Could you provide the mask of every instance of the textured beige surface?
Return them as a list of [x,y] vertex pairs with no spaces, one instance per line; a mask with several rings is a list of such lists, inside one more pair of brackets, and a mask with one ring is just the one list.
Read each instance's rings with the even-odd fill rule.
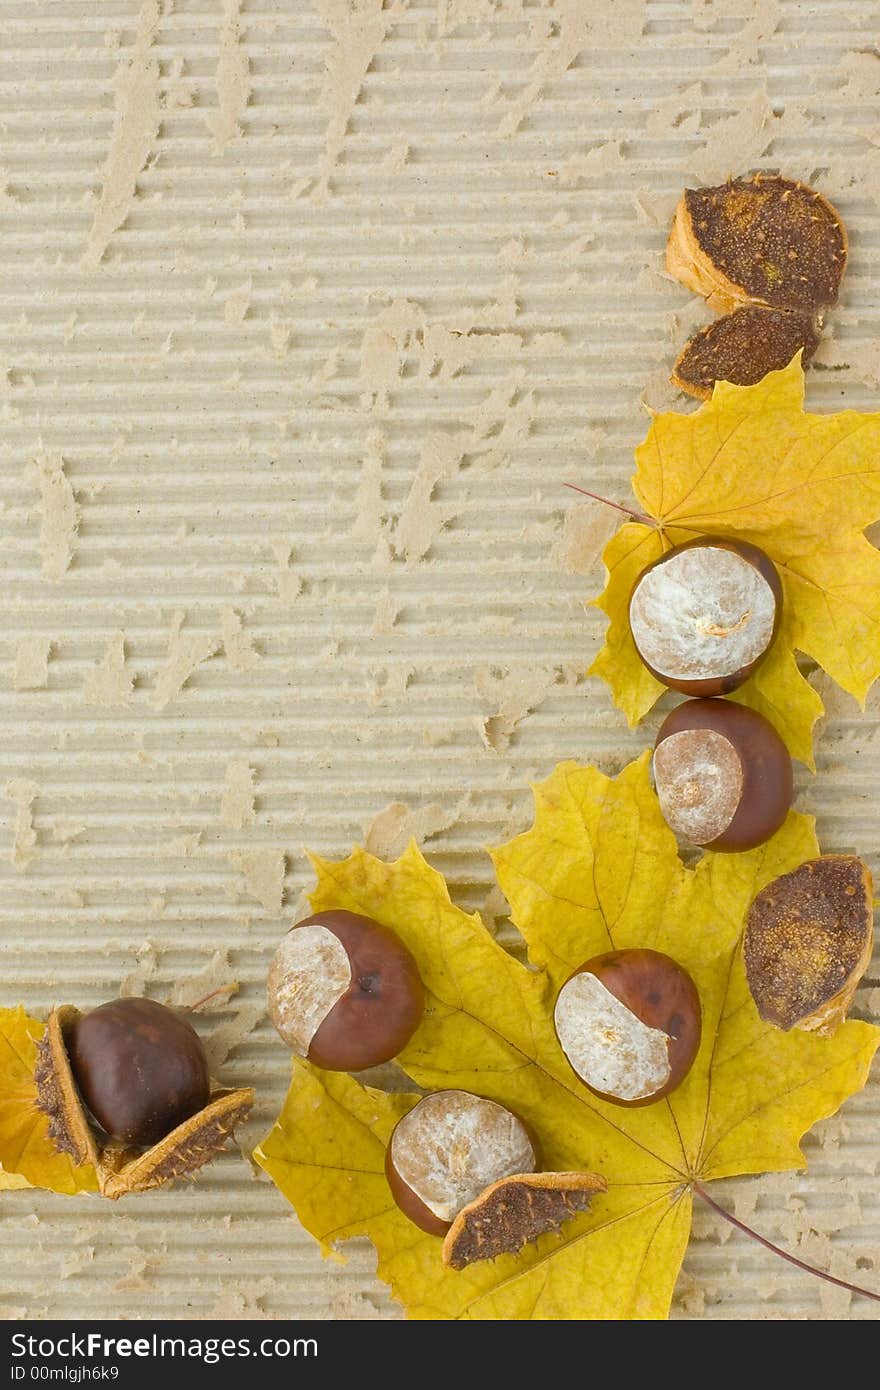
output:
[[[580,600],[600,582],[595,557],[612,520],[568,498],[566,477],[622,498],[645,410],[676,399],[664,381],[677,347],[706,312],[662,271],[666,226],[683,185],[759,166],[810,179],[840,207],[851,232],[850,274],[807,392],[812,408],[874,407],[880,399],[880,77],[874,0],[671,2],[566,0],[111,0],[8,0],[0,14],[0,384],[4,572],[0,664],[5,829],[0,862],[0,1004],[96,1003],[123,989],[188,1003],[232,976],[242,991],[204,1020],[222,1079],[260,1091],[245,1147],[264,1132],[284,1092],[287,1060],[264,1015],[263,981],[272,950],[310,876],[302,846],[340,855],[367,830],[375,852],[394,852],[415,832],[463,902],[503,925],[503,907],[480,849],[528,823],[529,782],[569,755],[615,770],[657,727],[628,733],[602,685],[580,679],[602,629]],[[0,1307],[7,1316],[394,1316],[364,1248],[346,1265],[324,1264],[275,1191],[232,1152],[197,1182],[112,1206],[19,1191],[0,1197]],[[879,1079],[809,1141],[810,1173],[726,1184],[720,1192],[744,1219],[841,1276],[880,1286]],[[802,1276],[699,1212],[674,1314],[716,1318],[876,1317],[876,1307]],[[802,775],[799,805],[817,812],[826,849],[862,851],[877,872],[880,699],[864,715],[823,683],[830,710],[815,782]],[[880,1007],[876,966],[856,999],[862,1015]]]

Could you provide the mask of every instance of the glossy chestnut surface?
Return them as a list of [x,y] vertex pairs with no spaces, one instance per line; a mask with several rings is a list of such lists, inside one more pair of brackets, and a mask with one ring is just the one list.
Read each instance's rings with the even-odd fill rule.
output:
[[269,1003],[272,1020],[281,1037],[292,1049],[326,1070],[360,1071],[390,1060],[404,1048],[420,1022],[424,1008],[424,991],[414,958],[395,932],[371,918],[339,908],[317,913],[297,924],[279,945],[269,973]]
[[651,1104],[674,1091],[687,1076],[699,1049],[701,1033],[701,1005],[696,987],[687,972],[667,955],[644,947],[608,952],[588,960],[571,975],[558,993],[554,1015],[557,1037],[575,1073],[599,1097],[618,1105],[637,1106]]
[[768,720],[745,706],[718,698],[687,700],[668,715],[657,735],[654,756],[654,777],[662,812],[672,830],[685,841],[723,852],[743,852],[766,842],[784,823],[793,799],[792,761],[782,740]]
[[675,547],[643,570],[634,586],[629,605],[630,628],[639,657],[655,677],[670,688],[692,696],[719,696],[737,690],[764,659],[774,640],[782,617],[783,593],[778,572],[767,555],[751,543],[708,535]]
[[109,1137],[137,1146],[153,1145],[208,1103],[210,1087],[207,1061],[201,1041],[189,1022],[172,1009],[143,997],[116,999],[76,1018],[65,1039],[74,1080],[88,1109]]

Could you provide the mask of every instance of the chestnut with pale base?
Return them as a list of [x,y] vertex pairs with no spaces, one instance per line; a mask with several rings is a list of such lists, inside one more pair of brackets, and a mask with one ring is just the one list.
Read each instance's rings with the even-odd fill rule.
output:
[[780,626],[783,596],[782,585],[772,560],[759,548],[747,542],[719,537],[705,537],[675,547],[643,570],[634,587],[629,606],[629,626],[638,655],[654,677],[668,687],[692,696],[718,696],[737,690],[765,658]]
[[511,1175],[535,1170],[539,1165],[538,1147],[527,1125],[517,1115],[494,1101],[458,1089],[425,1095],[396,1125],[386,1151],[385,1170],[394,1200],[408,1218],[428,1234],[445,1235],[459,1212],[493,1183]]
[[743,852],[764,843],[782,826],[790,809],[793,793],[792,763],[784,743],[769,722],[750,708],[719,699],[697,699],[684,702],[670,713],[658,732],[653,758],[654,779],[661,810],[668,825],[681,840],[717,851]]
[[696,1057],[701,1037],[701,1009],[699,995],[689,975],[671,958],[654,950],[639,948],[605,953],[582,964],[563,985],[555,1001],[554,1024],[560,1045],[577,1076],[601,1099],[623,1106],[648,1105],[671,1093],[684,1080]]
[[398,937],[376,920],[336,908],[309,917],[292,928],[277,949],[270,968],[268,986],[269,1011],[276,1030],[292,1051],[326,1070],[360,1071],[391,1060],[404,1048],[420,1022],[424,1007],[424,992],[415,961]]

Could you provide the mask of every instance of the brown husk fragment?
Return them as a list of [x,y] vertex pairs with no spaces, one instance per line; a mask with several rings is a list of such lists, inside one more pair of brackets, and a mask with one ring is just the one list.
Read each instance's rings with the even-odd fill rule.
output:
[[442,1250],[442,1263],[458,1271],[477,1261],[494,1258],[505,1253],[514,1254],[549,1231],[558,1231],[566,1220],[588,1208],[594,1194],[608,1190],[604,1178],[592,1173],[551,1172],[512,1175],[491,1185],[477,1198],[459,1212],[444,1239]]
[[830,854],[808,862],[768,884],[754,900],[749,911],[743,943],[744,960],[748,984],[760,1016],[785,1031],[795,1027],[825,1036],[834,1032],[844,1018],[856,988],[870,960],[873,946],[873,894],[871,874],[858,857]]
[[254,1093],[250,1087],[238,1090],[213,1092],[209,1103],[200,1111],[146,1151],[139,1153],[108,1146],[104,1151],[99,1169],[102,1195],[115,1199],[132,1192],[142,1192],[178,1178],[191,1176],[224,1147],[236,1124],[245,1118],[253,1105]]
[[49,1134],[58,1149],[69,1154],[77,1164],[89,1163],[96,1168],[100,1192],[112,1200],[129,1193],[145,1191],[180,1177],[191,1176],[223,1147],[237,1122],[245,1118],[254,1103],[253,1089],[225,1090],[213,1084],[208,1105],[147,1150],[128,1149],[112,1140],[101,1143],[89,1120],[73,1078],[64,1037],[80,1011],[70,1005],[51,1010],[44,1036],[37,1046],[36,1082],[38,1108],[49,1117]]
[[744,302],[812,313],[836,302],[847,259],[847,234],[838,212],[821,194],[801,183],[778,176],[759,174],[747,179],[735,179],[717,187],[685,190],[677,207],[667,249],[667,266],[671,274],[705,298],[717,312],[728,312]]
[[716,381],[722,380],[745,386],[756,384],[770,371],[783,369],[800,349],[805,364],[813,355],[819,342],[819,331],[815,318],[809,314],[750,305],[745,305],[703,327],[686,344],[676,361],[670,379],[678,388],[699,399],[709,399]]
[[817,191],[797,181],[761,173],[711,188],[685,190],[677,206],[667,246],[666,261],[668,272],[703,298],[716,313],[731,315],[695,334],[678,357],[670,379],[680,389],[700,399],[708,399],[715,382],[723,379],[738,385],[753,385],[769,371],[784,368],[800,348],[806,364],[818,344],[823,310],[836,303],[849,252],[846,229],[836,209]]
[[89,1124],[71,1072],[64,1036],[79,1015],[79,1010],[72,1006],[62,1006],[51,1010],[44,1034],[38,1043],[35,1076],[37,1091],[37,1106],[49,1118],[49,1135],[58,1150],[68,1154],[77,1165],[89,1164],[99,1168],[99,1154],[94,1134]]

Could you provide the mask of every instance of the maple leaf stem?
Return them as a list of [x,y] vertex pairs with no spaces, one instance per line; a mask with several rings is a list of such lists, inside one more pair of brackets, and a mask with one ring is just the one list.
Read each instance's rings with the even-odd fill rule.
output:
[[800,1259],[763,1236],[733,1215],[712,1198],[700,1183],[692,1183],[693,1190],[709,1207],[730,1224],[747,1235],[765,1248],[799,1269],[857,1295],[880,1302],[880,1293],[869,1290],[838,1278]]
[[656,529],[658,523],[646,514],[623,504],[611,500],[567,481],[564,486],[601,503],[622,512],[639,523],[644,524]]
[[222,994],[230,994],[235,992],[238,988],[238,982],[234,982],[226,985],[221,985],[194,1003],[184,1008],[182,1012],[191,1013],[197,1011],[214,998]]

